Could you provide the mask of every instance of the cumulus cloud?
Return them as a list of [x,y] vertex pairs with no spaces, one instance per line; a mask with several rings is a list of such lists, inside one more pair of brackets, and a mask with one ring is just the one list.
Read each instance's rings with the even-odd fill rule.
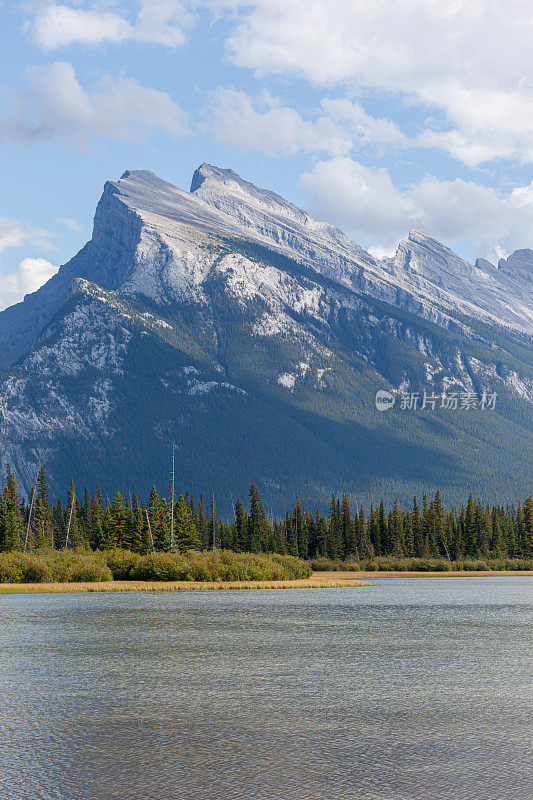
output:
[[35,291],[57,272],[58,268],[43,258],[25,258],[19,264],[18,268],[6,274],[0,274],[0,311],[22,300],[25,295]]
[[79,84],[73,65],[67,62],[55,62],[46,66],[32,66],[26,72],[26,90],[11,93],[15,108],[11,115],[0,115],[0,139],[30,143],[38,141],[59,139],[76,150],[88,151],[94,138],[102,137],[119,141],[145,140],[158,131],[177,138],[187,133],[187,115],[167,93],[143,86],[134,79],[123,75],[116,78],[106,76],[95,91],[87,91]]
[[10,247],[19,247],[27,244],[31,244],[47,248],[51,248],[51,233],[41,228],[36,228],[18,220],[8,218],[0,217],[0,252]]
[[371,169],[345,156],[324,161],[319,161],[312,170],[302,175],[301,186],[309,194],[311,211],[316,216],[334,223],[371,245],[375,255],[388,254],[392,245],[405,236],[409,228],[421,228],[437,238],[449,243],[469,238],[477,243],[478,253],[494,261],[504,253],[522,247],[532,247],[533,213],[533,183],[499,196],[493,188],[460,179],[442,181],[430,175],[404,189],[396,187],[386,169]]
[[299,152],[321,151],[336,154],[347,152],[351,145],[351,138],[329,119],[322,117],[314,121],[306,121],[295,109],[283,106],[279,101],[268,93],[264,92],[255,100],[244,92],[229,88],[224,88],[212,93],[208,111],[210,122],[209,126],[217,140],[224,144],[245,149],[259,150],[271,154],[292,155]]
[[390,120],[375,118],[367,114],[361,106],[347,99],[323,99],[312,119],[305,119],[296,109],[282,105],[281,100],[264,91],[258,98],[251,98],[247,93],[230,88],[221,88],[211,94],[208,110],[209,128],[220,142],[226,145],[287,156],[299,153],[325,152],[335,155],[346,154],[357,144],[373,148],[404,143],[405,138],[399,129]]
[[407,138],[397,125],[387,118],[377,118],[367,114],[361,105],[346,98],[338,98],[334,99],[324,98],[321,102],[322,109],[329,119],[343,125],[350,134],[354,143],[361,143],[366,145],[380,148],[384,146],[404,146],[409,143]]
[[373,170],[347,157],[340,157],[327,161],[319,161],[311,172],[304,173],[301,178],[301,187],[310,194],[312,211],[314,215],[332,222],[346,230],[367,236],[383,238],[386,245],[397,239],[397,235],[409,228],[416,210],[409,198],[396,189],[388,171],[383,168]]
[[427,106],[431,113],[440,112],[440,122],[430,121],[419,142],[424,146],[441,148],[472,166],[501,156],[533,161],[533,85],[530,79],[530,55],[533,44],[533,27],[530,4],[522,0],[509,0],[505,3],[488,3],[484,0],[456,0],[452,4],[438,0],[358,0],[348,3],[342,0],[247,0],[238,4],[240,13],[227,41],[228,55],[235,64],[252,69],[258,77],[273,74],[303,77],[317,85],[330,85],[341,82],[351,86],[400,94],[406,101]]
[[75,7],[60,3],[50,3],[39,10],[31,26],[33,37],[37,44],[46,49],[55,49],[77,43],[88,45],[96,45],[102,43],[121,43],[127,41],[147,42],[172,47],[182,45],[185,39],[185,33],[192,23],[193,15],[188,5],[178,0],[143,0],[138,4],[138,12],[136,18],[130,22],[125,14],[102,10],[95,4],[88,7]]

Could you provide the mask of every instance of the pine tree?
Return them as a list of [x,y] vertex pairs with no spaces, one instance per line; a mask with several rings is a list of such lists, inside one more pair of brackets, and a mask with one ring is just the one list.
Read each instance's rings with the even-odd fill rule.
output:
[[242,552],[248,550],[248,527],[246,515],[240,499],[237,499],[235,506],[235,548],[238,552]]
[[177,552],[185,552],[189,550],[200,550],[201,543],[197,533],[190,507],[183,494],[180,494],[175,511],[175,534],[174,539]]
[[252,484],[249,491],[250,501],[250,515],[248,519],[249,537],[250,552],[261,552],[261,546],[268,535],[268,526],[262,498],[256,486]]
[[523,512],[524,545],[524,555],[530,558],[533,554],[533,499],[530,495],[524,503]]
[[307,559],[308,557],[309,547],[308,532],[304,520],[298,494],[297,492],[296,497],[296,503],[293,516],[295,527],[295,534],[298,544],[298,553],[300,558]]
[[197,528],[198,534],[200,538],[203,550],[208,548],[208,527],[205,512],[204,504],[203,499],[203,495],[200,495],[200,498],[198,506],[197,521]]
[[[79,522],[80,512],[75,492],[74,482],[71,477],[69,489],[69,493],[66,513],[67,517],[68,547],[74,549],[80,548],[84,546],[83,536],[81,531]],[[66,541],[64,546],[67,546]]]
[[376,556],[380,556],[382,552],[381,545],[380,529],[377,510],[376,512],[371,504],[369,531],[369,535],[373,551]]
[[23,499],[18,495],[17,479],[9,464],[6,465],[6,485],[1,495],[2,509],[0,516],[0,549],[9,551],[22,549],[25,534],[23,512]]
[[47,477],[44,468],[40,467],[37,478],[37,494],[30,529],[30,549],[51,549],[53,540],[53,535],[52,512],[50,501]]
[[381,544],[381,550],[382,554],[387,554],[391,552],[391,543],[389,538],[389,534],[387,522],[383,500],[382,500],[379,507],[378,514],[378,519],[379,537]]
[[341,558],[343,554],[342,539],[342,526],[340,516],[339,504],[333,493],[332,495],[330,506],[329,529],[330,529],[328,547],[328,554],[331,559]]
[[413,508],[411,517],[412,519],[413,543],[413,554],[417,557],[422,557],[424,554],[424,531],[422,518],[416,496],[413,499]]
[[402,520],[404,542],[404,555],[408,557],[413,557],[415,554],[415,548],[412,516],[408,513],[404,513]]
[[404,555],[403,544],[403,526],[402,515],[400,511],[398,499],[396,497],[390,519],[389,529],[390,551],[394,556],[400,558]]
[[99,485],[98,484],[96,494],[91,500],[89,521],[87,535],[90,546],[94,549],[103,549],[104,545],[103,517],[104,513],[103,499],[101,494]]
[[150,552],[145,532],[145,521],[139,502],[137,495],[134,493],[132,497],[131,507],[128,511],[126,518],[125,537],[126,548],[133,552],[140,553]]
[[372,545],[370,541],[363,506],[360,505],[358,520],[359,550],[359,555],[360,559],[368,558],[373,559]]
[[475,510],[474,502],[472,492],[469,496],[465,513],[465,547],[467,555],[474,555],[476,551],[477,545]]

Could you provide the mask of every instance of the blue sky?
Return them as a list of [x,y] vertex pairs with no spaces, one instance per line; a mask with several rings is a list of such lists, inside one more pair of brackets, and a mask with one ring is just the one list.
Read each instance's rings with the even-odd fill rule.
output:
[[259,0],[109,0],[68,0],[0,3],[2,90],[0,97],[0,309],[36,288],[90,238],[93,212],[106,178],[117,179],[125,169],[146,168],[187,189],[194,169],[204,161],[231,168],[253,183],[271,188],[319,217],[337,224],[377,255],[390,253],[412,227],[424,228],[471,261],[479,254],[493,260],[517,248],[533,246],[533,84],[530,57],[533,41],[533,24],[528,2],[405,0]]

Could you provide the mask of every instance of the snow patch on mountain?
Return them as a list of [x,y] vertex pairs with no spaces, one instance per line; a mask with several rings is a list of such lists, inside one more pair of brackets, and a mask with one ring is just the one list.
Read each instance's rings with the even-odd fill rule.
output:
[[287,373],[287,372],[279,375],[277,379],[277,383],[287,389],[291,391],[293,390],[296,382],[296,375],[292,373]]
[[189,395],[199,395],[208,393],[214,390],[224,390],[236,392],[243,395],[248,394],[242,389],[235,386],[228,382],[209,381],[203,382],[197,381],[188,390]]

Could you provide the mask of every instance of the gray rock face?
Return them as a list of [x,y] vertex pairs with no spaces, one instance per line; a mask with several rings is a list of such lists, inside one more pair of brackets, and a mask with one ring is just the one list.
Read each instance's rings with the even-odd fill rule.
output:
[[[502,272],[514,279],[528,283],[533,283],[533,250],[529,249],[521,249],[515,251],[506,259],[501,259],[498,263],[498,269]],[[524,287],[527,291],[532,292],[531,287]]]
[[532,282],[533,251],[519,250],[496,268],[485,261],[471,265],[422,231],[413,231],[400,244],[394,258],[377,261],[336,227],[312,219],[309,215],[270,190],[261,189],[241,179],[235,172],[204,164],[194,173],[190,192],[183,191],[147,171],[126,171],[119,181],[106,183],[96,210],[92,239],[49,283],[17,305],[0,314],[0,371],[15,363],[30,347],[64,301],[76,276],[92,281],[106,289],[117,289],[128,295],[142,295],[162,304],[187,299],[197,302],[203,299],[202,285],[220,256],[221,238],[256,243],[300,262],[333,281],[408,310],[445,327],[458,327],[453,315],[457,313],[530,333],[533,329],[533,296],[524,290],[524,281]]
[[472,317],[512,327],[529,333],[533,332],[533,296],[525,294],[519,276],[510,270],[506,272],[496,268],[487,261],[479,259],[472,265],[423,231],[412,230],[406,240],[400,242],[396,255],[388,260],[395,280],[411,293],[426,297],[429,301],[437,306]]

